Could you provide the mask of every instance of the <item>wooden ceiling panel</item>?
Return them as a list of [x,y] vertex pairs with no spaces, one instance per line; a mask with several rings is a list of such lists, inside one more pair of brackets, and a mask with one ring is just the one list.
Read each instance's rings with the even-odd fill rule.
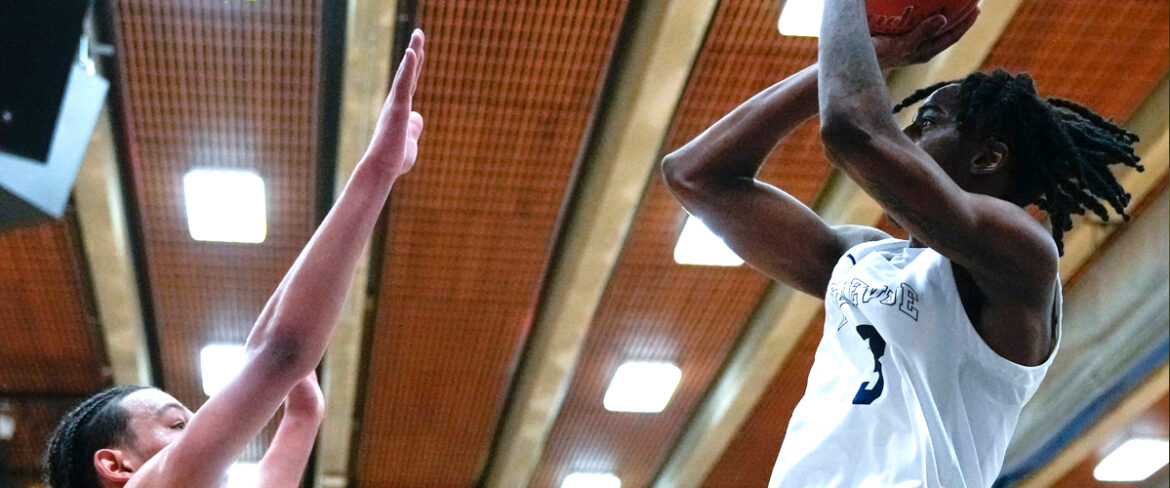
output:
[[[618,475],[624,486],[647,486],[661,467],[693,411],[716,376],[767,286],[767,279],[748,267],[722,268],[677,265],[671,257],[686,214],[666,189],[657,171],[653,174],[626,244],[591,327],[574,378],[531,485],[535,487],[556,487],[572,471],[609,471]],[[776,31],[777,3],[757,1],[730,1],[720,3],[673,122],[665,149],[669,150],[681,146],[753,94],[814,62],[816,55],[816,39],[781,37]],[[682,369],[682,380],[665,411],[657,414],[616,413],[605,411],[601,400],[617,367],[627,360],[671,361]],[[821,152],[815,122],[798,129],[777,151],[760,176],[809,204],[823,186],[830,169]]]
[[558,219],[627,6],[624,0],[592,0],[575,2],[439,0],[421,3],[419,19],[428,37],[426,66],[416,97],[416,108],[427,120],[417,165],[393,191],[375,322],[369,339],[364,403],[359,421],[362,434],[356,445],[356,485],[380,487],[475,486],[481,478],[521,351],[528,335]]
[[[142,227],[143,245],[153,300],[163,387],[194,410],[206,400],[199,377],[199,350],[209,342],[243,343],[259,311],[310,236],[315,226],[318,67],[321,5],[316,1],[246,2],[207,0],[113,1],[118,85],[124,104],[124,126],[130,158],[122,162],[131,177]],[[267,238],[259,245],[195,241],[189,236],[184,209],[182,179],[189,170],[205,168],[255,171],[264,181],[267,211]],[[245,459],[257,459],[261,445],[250,447]]]
[[1004,68],[1010,71],[1028,71],[1036,80],[1041,94],[1076,100],[1103,115],[1125,121],[1165,75],[1170,64],[1170,25],[1166,20],[1170,15],[1170,3],[1156,0],[1025,0],[983,65],[983,69]]
[[41,480],[40,464],[46,443],[61,418],[86,396],[110,385],[112,377],[88,292],[80,241],[77,237],[75,216],[69,208],[64,219],[27,225],[0,233],[0,309],[0,330],[4,336],[0,343],[0,414],[12,420],[14,428],[12,439],[0,439],[0,482],[6,481],[15,487],[31,486]]
[[[41,465],[47,443],[55,430],[59,421],[73,408],[86,398],[82,396],[30,397],[5,399],[0,393],[0,413],[12,419],[14,427],[12,439],[5,441],[0,439],[0,481],[4,481],[5,473],[9,476],[10,487],[18,488],[39,486],[42,479]],[[3,471],[7,466],[7,474]]]
[[[572,471],[614,471],[622,480],[623,486],[646,486],[684,425],[695,403],[702,397],[766,285],[750,268],[717,268],[677,265],[671,256],[684,215],[656,177],[640,210],[607,292],[603,297],[561,411],[531,485],[535,487],[555,487]],[[665,411],[655,414],[609,412],[602,406],[603,395],[619,364],[629,360],[674,362],[682,371],[682,379]]]
[[0,233],[0,298],[0,330],[4,331],[0,344],[0,397],[13,394],[83,395],[94,392],[111,382],[104,351],[83,283],[85,266],[81,259],[80,244],[72,233],[73,220],[71,215],[65,220],[33,224]]
[[[814,354],[823,334],[823,311],[813,321],[794,348],[777,375],[772,380],[764,396],[770,400],[758,402],[748,420],[742,427],[703,483],[705,488],[735,488],[751,486],[767,486],[771,471],[770,467],[774,464],[792,412],[801,397],[807,385],[808,372],[812,366]],[[755,467],[768,466],[768,470],[754,469],[744,469],[745,466]]]

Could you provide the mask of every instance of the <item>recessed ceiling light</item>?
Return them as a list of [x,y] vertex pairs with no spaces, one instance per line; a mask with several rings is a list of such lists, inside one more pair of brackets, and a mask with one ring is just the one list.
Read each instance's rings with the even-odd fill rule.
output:
[[681,371],[676,365],[666,362],[646,362],[630,361],[619,366],[604,396],[603,405],[608,411],[651,413],[661,412],[669,402],[681,378]]
[[266,214],[264,181],[256,173],[248,171],[210,170],[192,170],[183,177],[185,202],[190,235],[194,240],[205,241],[252,243],[263,242],[266,236]]
[[570,473],[563,481],[561,488],[620,488],[621,482],[618,477],[610,473]]
[[793,36],[818,37],[821,24],[821,20],[824,0],[785,0],[778,22],[779,31],[782,35]]
[[1145,480],[1170,462],[1170,442],[1163,440],[1140,438],[1128,440],[1104,458],[1093,471],[1094,476],[1098,481],[1117,482],[1131,482]]
[[692,216],[688,216],[673,253],[674,259],[678,264],[740,267],[745,262],[737,255],[716,235],[712,232],[698,219]]
[[15,419],[8,414],[0,413],[0,440],[6,441],[11,440],[15,432]]
[[202,348],[200,352],[200,366],[203,391],[209,397],[218,392],[242,370],[246,362],[246,353],[243,345],[235,344],[211,344]]
[[225,488],[253,488],[259,485],[259,467],[258,463],[236,462],[228,468],[227,473],[228,480]]

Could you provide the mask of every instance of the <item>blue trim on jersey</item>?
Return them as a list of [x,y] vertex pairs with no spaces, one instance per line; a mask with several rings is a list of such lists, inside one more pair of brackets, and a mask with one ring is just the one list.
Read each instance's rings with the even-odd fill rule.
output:
[[1058,454],[1099,420],[1102,415],[1113,408],[1124,396],[1132,391],[1154,371],[1170,358],[1170,339],[1163,339],[1160,345],[1148,353],[1138,361],[1104,392],[1091,402],[1047,442],[1015,465],[1011,471],[1004,470],[994,484],[992,488],[1005,488],[1013,486],[1019,481],[1051,462]]
[[851,260],[852,264],[856,265],[857,264],[856,259],[851,255],[853,254],[846,254],[847,257]]

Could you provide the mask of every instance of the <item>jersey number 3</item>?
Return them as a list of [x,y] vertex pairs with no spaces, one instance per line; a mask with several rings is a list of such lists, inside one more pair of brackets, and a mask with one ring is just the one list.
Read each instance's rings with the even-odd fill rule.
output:
[[884,354],[886,347],[886,342],[872,325],[863,324],[857,326],[856,330],[863,340],[867,341],[874,360],[874,372],[877,376],[877,380],[863,382],[852,401],[853,404],[864,405],[870,404],[882,395],[884,384],[880,359]]

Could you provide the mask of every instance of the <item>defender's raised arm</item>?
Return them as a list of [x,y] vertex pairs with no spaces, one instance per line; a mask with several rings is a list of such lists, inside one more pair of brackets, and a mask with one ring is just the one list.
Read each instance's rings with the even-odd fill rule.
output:
[[[421,31],[416,31],[402,60],[378,122],[372,142],[334,206],[280,284],[255,325],[247,344],[248,360],[242,372],[221,391],[212,397],[190,420],[183,435],[147,462],[125,486],[144,487],[177,487],[216,486],[228,466],[241,454],[245,446],[263,427],[298,383],[311,375],[326,350],[363,249],[394,183],[414,165],[423,118],[410,108],[422,64],[424,39]],[[264,460],[269,466],[298,464],[306,451],[285,446],[270,456],[290,455],[287,461],[268,457]],[[304,438],[304,429],[293,429],[285,434]]]

